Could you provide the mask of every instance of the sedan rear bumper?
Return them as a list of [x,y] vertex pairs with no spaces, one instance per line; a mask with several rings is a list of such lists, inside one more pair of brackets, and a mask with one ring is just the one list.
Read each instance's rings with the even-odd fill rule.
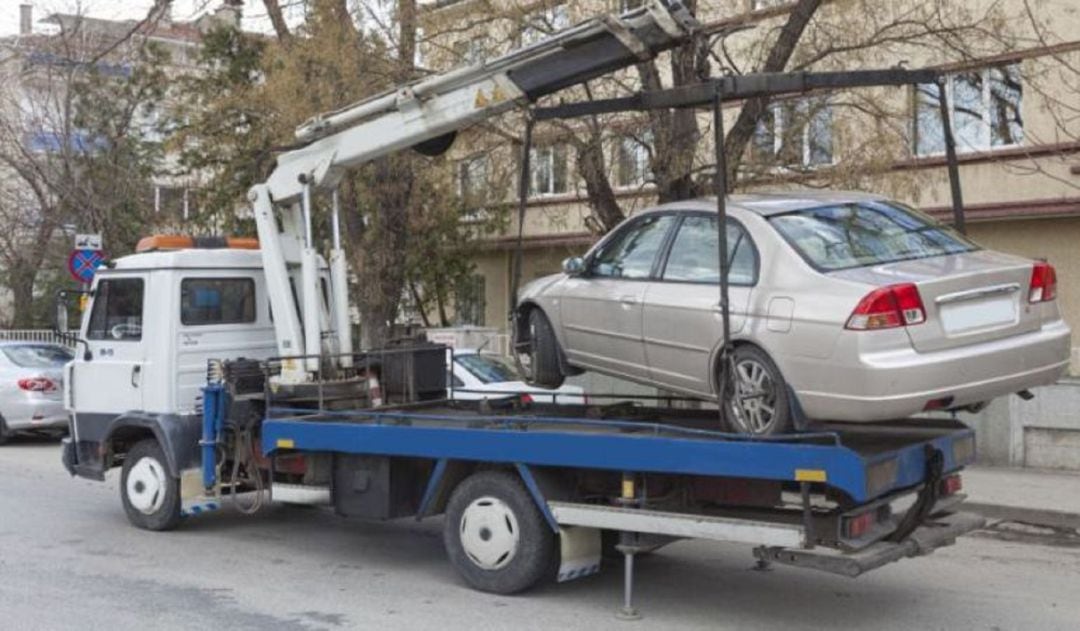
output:
[[984,402],[1014,392],[1054,383],[1068,367],[1071,350],[1070,331],[1063,321],[1057,321],[1035,332],[954,349],[924,353],[910,349],[860,355],[857,369],[853,371],[836,370],[835,388],[796,389],[801,406],[810,418],[846,421],[875,421],[907,417],[922,412],[930,401],[948,401],[947,407],[959,407]]

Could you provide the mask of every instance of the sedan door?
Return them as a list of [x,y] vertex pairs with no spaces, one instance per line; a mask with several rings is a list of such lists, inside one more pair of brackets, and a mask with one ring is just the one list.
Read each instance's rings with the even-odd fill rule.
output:
[[[722,339],[723,325],[719,291],[719,256],[716,215],[693,213],[684,218],[672,242],[660,278],[647,285],[643,311],[644,346],[651,380],[674,389],[708,395],[712,393],[712,353]],[[756,250],[746,230],[736,220],[728,219],[727,240],[729,256],[729,311],[732,334],[737,333],[745,324],[752,291],[758,277],[758,259]]]
[[673,214],[646,214],[623,227],[609,239],[591,256],[585,274],[565,280],[561,293],[560,322],[565,342],[564,349],[571,364],[634,379],[646,379],[648,374],[642,336],[642,305],[647,285],[656,270],[657,261],[676,218]]

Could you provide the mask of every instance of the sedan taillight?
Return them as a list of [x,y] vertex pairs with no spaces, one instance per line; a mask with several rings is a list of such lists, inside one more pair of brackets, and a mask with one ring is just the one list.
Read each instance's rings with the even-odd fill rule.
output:
[[19,379],[17,383],[19,388],[24,391],[35,392],[52,392],[58,389],[57,383],[51,379],[44,377],[27,378]]
[[926,321],[925,307],[915,284],[907,283],[883,287],[876,289],[863,298],[858,304],[847,321],[846,328],[853,330],[877,330],[919,324]]
[[1029,303],[1047,302],[1056,299],[1056,271],[1054,267],[1046,262],[1036,262],[1033,267],[1030,285],[1029,298]]

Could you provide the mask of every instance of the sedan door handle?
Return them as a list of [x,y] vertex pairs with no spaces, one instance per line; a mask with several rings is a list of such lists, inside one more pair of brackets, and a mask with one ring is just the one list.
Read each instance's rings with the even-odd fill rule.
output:
[[639,301],[636,296],[622,296],[619,300],[621,304],[627,306],[631,306],[638,305]]

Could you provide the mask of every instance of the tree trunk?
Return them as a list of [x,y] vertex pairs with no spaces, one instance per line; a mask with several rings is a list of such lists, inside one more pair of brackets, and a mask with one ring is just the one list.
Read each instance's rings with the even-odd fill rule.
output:
[[283,13],[278,0],[263,0],[264,5],[278,39],[284,42],[288,42],[291,38],[291,33],[284,18]]
[[606,170],[603,149],[603,139],[600,131],[594,129],[585,141],[576,145],[576,156],[578,172],[585,182],[588,202],[605,229],[609,231],[625,218],[625,214],[619,205]]
[[11,327],[17,329],[29,329],[34,328],[33,291],[37,273],[37,268],[33,266],[19,265],[7,271],[7,285],[12,294],[13,306],[13,318],[11,322]]
[[[727,180],[729,191],[733,188],[737,181],[738,172],[747,147],[754,134],[758,123],[767,110],[769,103],[768,97],[755,97],[745,102],[733,127],[728,131],[725,144],[728,172]],[[760,72],[780,72],[785,69],[809,22],[822,3],[822,0],[798,0],[791,12],[776,41],[770,51]]]

